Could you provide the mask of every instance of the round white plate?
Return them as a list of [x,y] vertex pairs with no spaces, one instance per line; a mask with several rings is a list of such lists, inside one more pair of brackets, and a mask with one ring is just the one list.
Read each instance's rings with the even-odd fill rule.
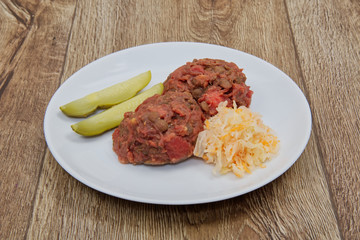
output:
[[[304,150],[311,133],[311,113],[307,100],[297,85],[284,73],[272,65],[256,57],[240,51],[220,46],[200,43],[180,42],[166,42],[139,46],[119,51],[99,59],[82,68],[63,83],[53,96],[49,103],[45,114],[44,125],[45,137],[49,148],[57,162],[72,176],[89,187],[110,195],[129,200],[147,203],[176,205],[181,204],[193,204],[211,202],[230,198],[241,195],[256,189],[270,182],[282,174],[294,164]],[[82,119],[70,118],[64,115],[59,109],[61,105],[95,91],[132,77],[148,70],[152,71],[152,79],[146,89],[165,80],[170,73],[194,58],[216,58],[235,63],[243,69],[247,77],[247,83],[254,92],[250,108],[263,116],[264,123],[274,129],[280,140],[280,150],[277,157],[266,163],[266,168],[260,168],[242,178],[238,178],[232,173],[224,175],[212,175],[213,166],[205,163],[198,159],[192,158],[179,164],[162,166],[141,166],[125,165],[118,162],[116,154],[112,150],[112,130],[100,136],[89,138],[83,137],[72,131],[70,125]]]

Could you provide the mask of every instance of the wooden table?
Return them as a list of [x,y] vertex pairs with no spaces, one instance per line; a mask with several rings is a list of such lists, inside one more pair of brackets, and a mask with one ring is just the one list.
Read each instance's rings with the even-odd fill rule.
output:
[[[0,232],[0,239],[360,239],[360,96],[360,1],[348,0],[323,0],[317,1],[299,0],[236,1],[216,0],[183,1],[167,0],[154,1],[142,0],[135,1],[127,0],[119,1],[105,0],[21,1],[2,0],[0,4]],[[103,194],[80,183],[63,170],[50,153],[45,141],[43,131],[43,120],[46,107],[51,97],[59,86],[77,70],[96,59],[119,50],[144,44],[168,41],[188,41],[218,44],[250,53],[271,63],[289,75],[302,89],[311,107],[313,122],[311,137],[305,150],[298,160],[286,173],[266,186],[245,195],[214,203],[180,206],[166,206],[132,202]]]

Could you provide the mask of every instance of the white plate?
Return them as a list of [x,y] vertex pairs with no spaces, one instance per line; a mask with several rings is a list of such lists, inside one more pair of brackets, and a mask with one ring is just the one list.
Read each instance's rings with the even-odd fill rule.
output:
[[[169,42],[144,45],[127,49],[108,55],[93,62],[81,69],[64,82],[56,92],[49,103],[45,114],[44,129],[46,140],[49,148],[57,162],[72,176],[89,187],[110,195],[134,201],[158,204],[193,204],[211,202],[230,198],[241,195],[256,189],[270,182],[285,172],[299,157],[303,151],[309,139],[311,130],[311,112],[307,101],[299,87],[284,73],[272,65],[256,57],[240,51],[220,46],[200,43],[178,42]],[[215,177],[212,172],[213,166],[194,158],[176,165],[156,166],[137,166],[120,164],[112,148],[112,131],[97,137],[85,138],[73,132],[70,125],[80,120],[67,117],[58,109],[61,105],[92,92],[126,79],[148,70],[152,71],[152,80],[146,89],[159,82],[163,82],[172,71],[189,61],[206,57],[221,59],[235,63],[243,69],[247,77],[247,83],[254,92],[252,103],[250,108],[263,116],[264,123],[275,130],[281,142],[279,155],[267,163],[265,168],[256,169],[253,173],[242,178],[238,178],[231,173]]]

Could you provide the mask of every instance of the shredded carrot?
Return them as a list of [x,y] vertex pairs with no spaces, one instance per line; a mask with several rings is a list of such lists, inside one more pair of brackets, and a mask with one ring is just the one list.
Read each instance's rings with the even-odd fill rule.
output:
[[210,124],[208,120],[205,120],[205,125],[207,129],[209,128],[209,124]]
[[243,107],[237,108],[234,102],[234,108],[226,108],[226,102],[221,102],[217,108],[218,114],[205,121],[205,130],[201,132],[198,136],[194,152],[195,156],[201,157],[209,163],[215,164],[214,172],[225,173],[232,171],[236,176],[241,177],[246,173],[250,174],[255,167],[265,168],[264,162],[269,160],[277,154],[279,147],[279,141],[272,129],[264,125],[259,114],[252,112],[249,108]]

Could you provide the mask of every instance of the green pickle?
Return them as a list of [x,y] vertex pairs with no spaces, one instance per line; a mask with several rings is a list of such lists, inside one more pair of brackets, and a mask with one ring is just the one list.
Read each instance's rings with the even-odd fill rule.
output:
[[162,83],[160,83],[155,85],[151,88],[128,100],[112,107],[100,113],[86,119],[70,126],[76,133],[85,136],[93,136],[98,135],[104,132],[116,127],[120,124],[124,117],[124,112],[134,111],[143,101],[152,96],[156,94],[162,94],[164,88]]
[[96,92],[87,95],[79,99],[73,101],[60,107],[61,111],[68,116],[73,117],[87,117],[99,108],[108,108],[118,104],[131,98],[137,94],[141,90],[148,85],[151,79],[151,71],[147,71],[136,76],[123,82],[121,82]]

